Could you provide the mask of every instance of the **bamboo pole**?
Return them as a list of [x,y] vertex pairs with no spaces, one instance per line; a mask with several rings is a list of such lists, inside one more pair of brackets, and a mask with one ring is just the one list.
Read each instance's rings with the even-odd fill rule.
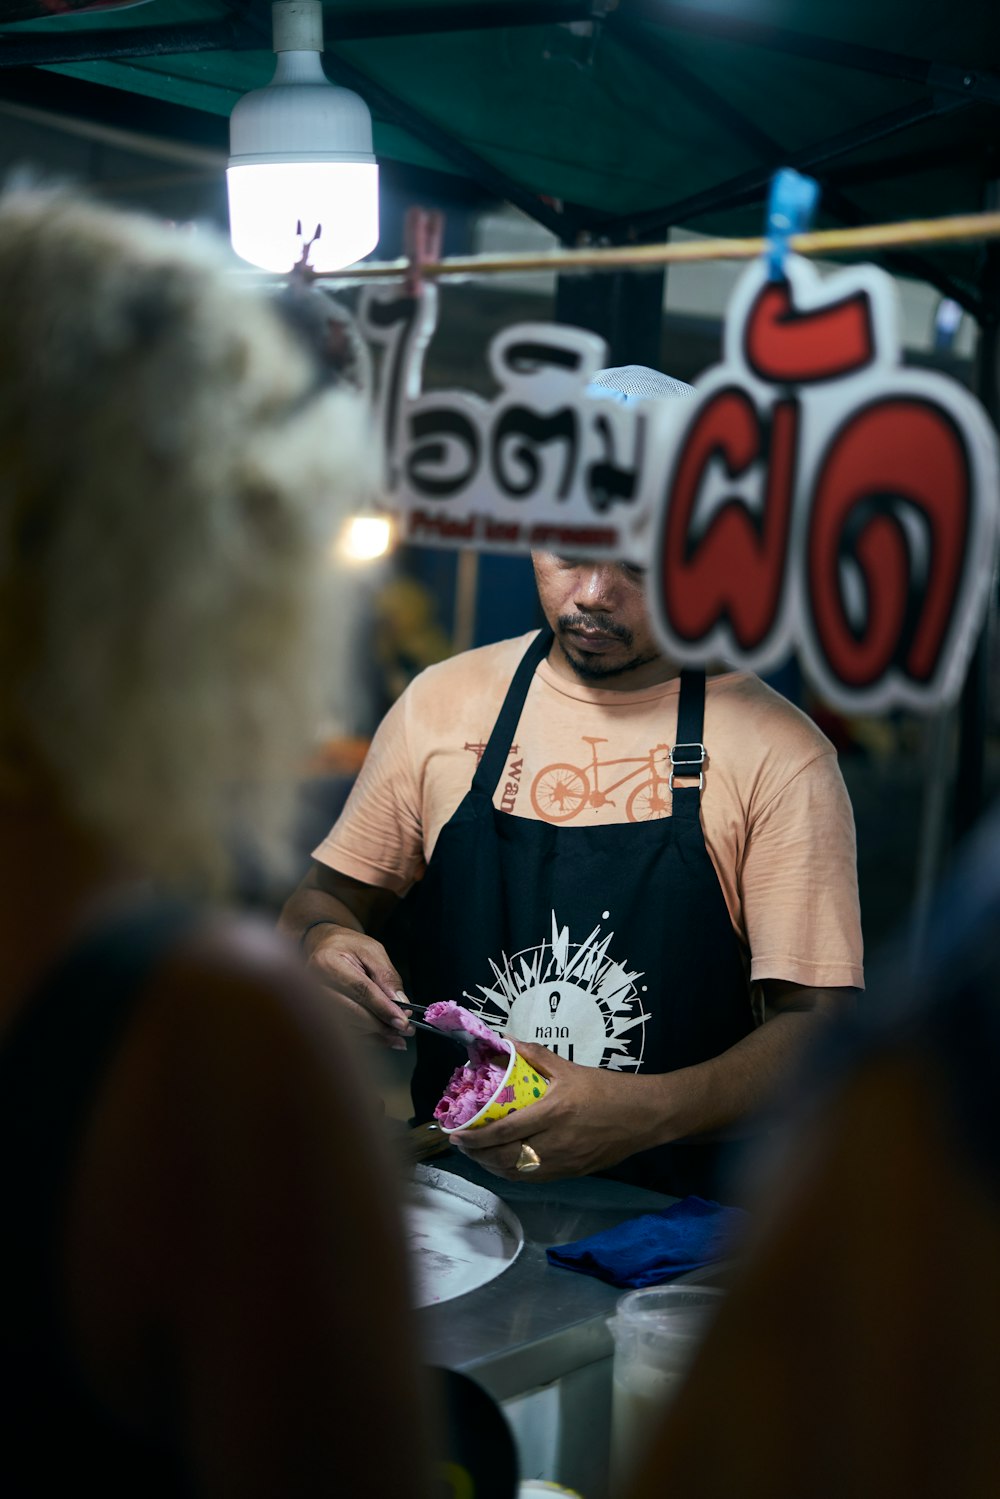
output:
[[[709,239],[671,243],[597,247],[592,246],[542,253],[450,257],[421,264],[421,274],[427,279],[467,278],[503,274],[656,268],[664,265],[721,260],[750,260],[764,253],[770,243],[763,235],[751,238]],[[789,237],[788,246],[796,254],[819,257],[844,252],[952,244],[1000,237],[1000,211],[866,226],[858,228],[811,231]],[[341,283],[401,279],[410,269],[410,262],[403,258],[387,262],[370,262],[315,277],[317,281]]]

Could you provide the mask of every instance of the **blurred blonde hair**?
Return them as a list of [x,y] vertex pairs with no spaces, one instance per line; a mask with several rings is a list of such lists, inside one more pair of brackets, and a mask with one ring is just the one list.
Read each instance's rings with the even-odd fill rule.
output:
[[265,299],[237,284],[227,251],[211,236],[174,230],[138,216],[110,211],[64,191],[17,190],[0,198],[0,759],[7,775],[43,780],[69,817],[123,856],[169,882],[218,884],[227,874],[234,816],[255,849],[274,860],[292,811],[295,764],[327,707],[323,641],[331,611],[330,541],[340,511],[370,489],[372,441],[363,402],[324,387],[314,360]]

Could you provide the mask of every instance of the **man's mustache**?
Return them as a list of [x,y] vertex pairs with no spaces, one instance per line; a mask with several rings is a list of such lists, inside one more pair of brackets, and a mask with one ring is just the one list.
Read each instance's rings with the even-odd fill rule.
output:
[[633,642],[633,633],[626,627],[605,617],[593,617],[580,613],[559,616],[557,623],[561,631],[583,630],[614,637],[627,646],[631,646]]

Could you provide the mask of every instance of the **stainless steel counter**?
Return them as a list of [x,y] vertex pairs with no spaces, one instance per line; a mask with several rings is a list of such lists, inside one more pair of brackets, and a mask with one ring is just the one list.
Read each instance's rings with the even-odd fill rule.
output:
[[[435,1168],[453,1172],[490,1190],[510,1206],[521,1222],[525,1239],[523,1251],[507,1270],[476,1291],[419,1311],[425,1359],[470,1375],[504,1406],[520,1448],[523,1476],[545,1478],[575,1487],[589,1499],[602,1499],[607,1492],[607,1463],[613,1342],[606,1323],[623,1291],[591,1277],[547,1264],[545,1248],[594,1234],[642,1213],[662,1209],[677,1199],[608,1180],[592,1177],[554,1183],[506,1182],[487,1174],[454,1150],[434,1160]],[[724,1266],[682,1277],[688,1281],[724,1283]]]
[[591,1277],[548,1265],[545,1248],[591,1235],[639,1214],[669,1206],[673,1198],[596,1177],[544,1184],[508,1183],[477,1168],[455,1149],[434,1160],[434,1166],[486,1187],[514,1210],[526,1235],[524,1249],[510,1268],[476,1291],[443,1304],[424,1308],[420,1313],[427,1360],[473,1375],[497,1400],[505,1400],[545,1384],[582,1365],[610,1355],[612,1343],[605,1323],[622,1291]]

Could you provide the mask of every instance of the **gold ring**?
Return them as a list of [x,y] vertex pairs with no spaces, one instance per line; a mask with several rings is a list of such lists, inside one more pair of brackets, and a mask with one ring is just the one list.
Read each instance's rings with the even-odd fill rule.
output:
[[541,1159],[537,1152],[526,1142],[522,1142],[515,1166],[517,1172],[526,1174],[537,1170],[541,1164]]

